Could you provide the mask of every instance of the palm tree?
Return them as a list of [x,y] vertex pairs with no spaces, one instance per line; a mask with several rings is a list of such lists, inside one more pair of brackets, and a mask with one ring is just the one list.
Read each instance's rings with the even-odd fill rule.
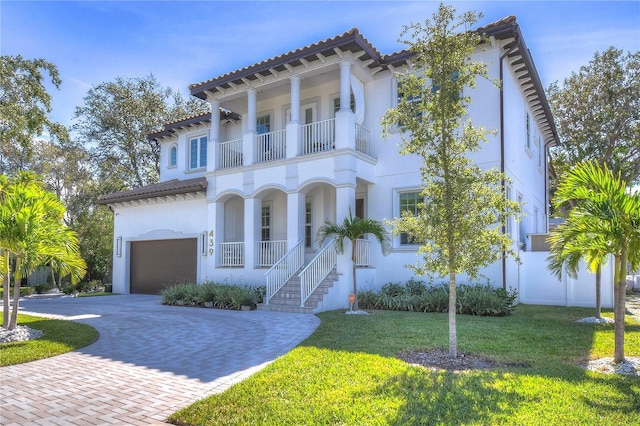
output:
[[[71,276],[72,282],[77,282],[84,274],[86,267],[84,260],[80,256],[76,234],[63,224],[64,206],[55,195],[45,190],[42,183],[32,172],[21,172],[11,180],[3,176],[0,182],[0,250],[3,255],[0,273],[4,277],[5,293],[5,303],[3,326],[11,331],[17,324],[17,316],[20,293],[20,281],[34,271],[37,266],[55,263],[59,271]],[[14,279],[13,307],[11,317],[8,321],[8,308],[9,278],[11,274]],[[13,263],[13,273],[10,272],[10,263]]]
[[566,270],[569,275],[575,279],[579,266],[580,262],[583,258],[587,264],[589,270],[595,274],[595,291],[596,295],[595,318],[601,319],[601,269],[609,253],[607,244],[601,235],[595,235],[581,232],[580,227],[573,223],[574,219],[570,218],[558,228],[556,232],[552,232],[549,238],[550,250],[552,253],[548,258],[548,268],[560,279],[562,275],[563,268],[566,264]]
[[356,244],[358,239],[362,238],[367,234],[371,234],[380,242],[384,256],[388,253],[390,243],[390,239],[387,231],[381,222],[368,218],[353,217],[351,209],[349,211],[349,217],[345,218],[341,225],[335,224],[328,222],[319,229],[317,235],[317,240],[321,246],[327,238],[336,237],[336,251],[341,254],[344,253],[344,239],[351,241],[352,253],[351,257],[352,265],[353,293],[355,297],[353,305],[354,310],[358,311],[358,301],[356,279]]
[[614,324],[615,334],[614,363],[624,362],[624,324],[627,263],[631,265],[632,270],[640,266],[640,192],[628,189],[618,173],[617,177],[605,166],[604,168],[593,162],[585,162],[577,165],[559,185],[554,200],[556,208],[569,201],[575,202],[575,207],[570,211],[567,221],[551,233],[551,240],[556,242],[551,246],[552,267],[556,268],[566,260],[571,264],[575,264],[581,255],[585,256],[593,266],[599,266],[607,253],[614,256]]

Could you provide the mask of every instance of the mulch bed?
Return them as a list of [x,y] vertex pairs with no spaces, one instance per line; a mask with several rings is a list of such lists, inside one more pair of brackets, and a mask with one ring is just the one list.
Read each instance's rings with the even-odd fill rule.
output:
[[527,367],[527,365],[517,364],[508,364],[500,363],[482,356],[470,353],[458,353],[457,358],[451,358],[447,350],[437,349],[423,351],[404,351],[398,355],[398,358],[403,360],[410,364],[419,365],[431,370],[444,370],[457,372],[462,371],[484,369],[490,369],[500,367]]

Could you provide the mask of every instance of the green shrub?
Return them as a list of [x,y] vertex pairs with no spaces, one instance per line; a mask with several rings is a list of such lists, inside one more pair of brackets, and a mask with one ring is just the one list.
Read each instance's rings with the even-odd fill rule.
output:
[[[370,290],[359,292],[359,306],[364,309],[374,309],[404,311],[437,312],[448,312],[449,304],[449,291],[448,284],[443,284],[428,286],[422,281],[410,280],[404,286],[396,283],[389,283],[384,285],[379,293]],[[457,303],[456,312],[462,314],[488,316],[504,316],[512,313],[517,295],[515,291],[508,292],[501,288],[494,288],[488,285],[458,285],[457,290]]]
[[64,294],[69,295],[74,294],[76,291],[76,286],[70,283],[63,286],[62,290]]
[[200,285],[193,283],[188,283],[176,284],[169,287],[162,291],[162,303],[169,305],[177,304],[178,301],[183,301],[185,305],[191,305],[204,306],[205,303],[213,303],[213,307],[223,309],[234,309],[239,310],[243,306],[249,306],[255,309],[256,303],[261,303],[266,293],[266,287],[257,287],[221,284],[213,282],[206,282]]
[[263,303],[265,298],[266,298],[266,286],[256,286],[258,287],[253,287],[253,291],[255,295],[255,302],[256,304],[261,303]]
[[33,287],[21,287],[20,290],[20,295],[24,297],[25,296],[29,296],[35,293],[35,288]]
[[39,283],[41,284],[36,284],[33,288],[36,293],[41,294],[47,293],[48,291],[52,289],[52,286],[46,283]]
[[77,283],[75,286],[75,291],[80,292],[88,292],[90,287],[90,283],[86,281],[84,281]]
[[381,295],[389,296],[391,297],[395,297],[401,295],[405,293],[405,289],[403,285],[399,283],[387,283],[382,286],[381,291]]
[[363,291],[358,291],[358,304],[360,309],[376,309],[376,303],[378,299],[378,295],[372,290],[367,290]]
[[405,285],[405,289],[406,293],[416,296],[420,296],[427,291],[427,285],[422,281],[418,280],[411,278],[413,279],[408,280]]

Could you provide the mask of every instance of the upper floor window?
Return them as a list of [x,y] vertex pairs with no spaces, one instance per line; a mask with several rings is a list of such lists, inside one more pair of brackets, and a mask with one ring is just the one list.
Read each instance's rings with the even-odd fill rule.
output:
[[[411,215],[418,215],[418,206],[422,199],[419,191],[409,191],[405,192],[399,192],[399,211],[401,216],[406,212]],[[414,237],[406,233],[400,233],[400,245],[413,245],[417,243]]]
[[525,147],[528,149],[532,148],[531,147],[531,122],[529,113],[527,112],[525,115],[526,136],[525,143]]
[[207,166],[207,136],[201,136],[189,139],[189,168],[192,169],[202,168]]
[[256,123],[256,129],[258,134],[262,134],[267,133],[271,131],[271,117],[269,114],[265,114],[258,117],[257,116]]
[[[336,112],[341,109],[340,108],[340,98],[339,96],[333,99],[333,116],[335,117]],[[351,93],[350,98],[350,108],[352,112],[355,112],[355,98],[353,93]]]
[[177,145],[173,144],[170,148],[169,155],[169,167],[172,168],[177,166]]

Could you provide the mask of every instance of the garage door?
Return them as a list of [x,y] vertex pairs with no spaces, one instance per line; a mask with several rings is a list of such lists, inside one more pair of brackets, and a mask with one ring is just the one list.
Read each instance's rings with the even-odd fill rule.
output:
[[179,239],[144,241],[131,242],[130,251],[130,294],[157,294],[165,288],[177,282],[196,282],[197,276],[197,238]]

